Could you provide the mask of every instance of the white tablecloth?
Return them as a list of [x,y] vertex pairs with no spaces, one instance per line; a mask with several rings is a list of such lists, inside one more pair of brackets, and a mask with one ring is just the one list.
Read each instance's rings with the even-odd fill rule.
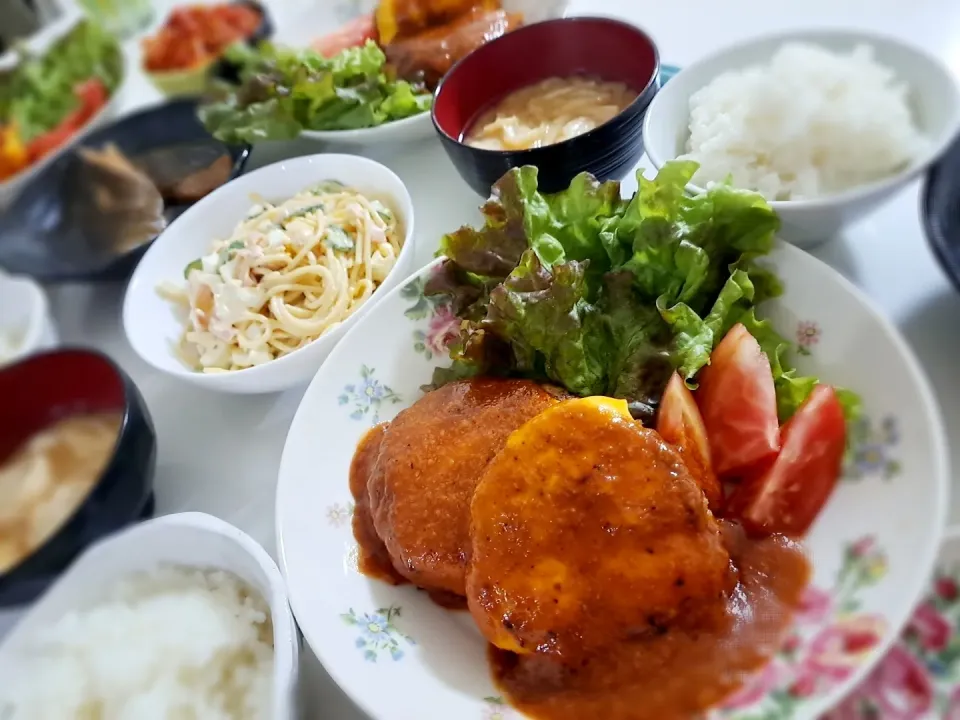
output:
[[[304,389],[263,397],[216,395],[170,380],[139,361],[126,342],[119,322],[123,285],[110,286],[63,286],[50,289],[54,312],[64,342],[97,347],[113,356],[134,378],[146,398],[157,429],[159,448],[156,488],[158,514],[192,509],[212,513],[240,527],[275,554],[274,497],[278,464],[286,433]],[[618,15],[644,27],[659,45],[663,62],[682,65],[726,44],[759,33],[796,27],[849,26],[867,28],[910,39],[942,57],[960,77],[960,4],[953,0],[818,0],[762,3],[758,0],[643,2],[636,0],[574,0],[572,12]],[[909,186],[886,207],[843,236],[814,253],[866,291],[880,309],[892,317],[920,358],[936,388],[950,437],[960,438],[960,382],[956,382],[960,355],[960,300],[936,264],[925,243],[918,219],[918,185]],[[394,169],[408,185],[416,208],[418,264],[425,264],[434,253],[442,233],[478,219],[478,199],[458,177],[436,141],[369,154]],[[311,657],[306,659],[304,685],[309,717],[357,720],[363,717]],[[314,17],[317,35],[329,26],[332,5],[342,5],[345,0],[278,0],[272,3],[280,37],[302,39],[315,33],[303,20]],[[135,41],[129,48],[132,74],[122,90],[124,108],[131,109],[160,100],[156,91],[136,72],[138,52]],[[255,149],[250,169],[283,158],[322,150],[319,146],[299,142]],[[960,523],[960,492],[954,494],[951,520]],[[960,471],[960,443],[955,443],[953,467]],[[0,619],[0,629],[16,618],[10,613]]]

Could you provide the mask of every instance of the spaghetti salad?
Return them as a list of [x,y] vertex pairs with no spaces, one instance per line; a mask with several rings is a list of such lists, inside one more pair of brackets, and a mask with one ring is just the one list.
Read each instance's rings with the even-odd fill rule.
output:
[[260,365],[297,350],[339,325],[365,303],[394,267],[404,241],[394,212],[383,204],[335,181],[326,181],[277,205],[253,196],[254,205],[229,238],[216,241],[208,254],[189,264],[185,270],[186,286],[163,285],[160,293],[187,309],[186,329],[176,350],[187,365],[201,372],[226,372]]

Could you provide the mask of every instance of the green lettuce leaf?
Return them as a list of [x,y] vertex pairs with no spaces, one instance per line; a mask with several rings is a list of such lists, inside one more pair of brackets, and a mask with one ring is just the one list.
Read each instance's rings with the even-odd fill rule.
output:
[[207,105],[198,110],[201,121],[212,135],[227,144],[251,144],[265,140],[294,139],[301,133],[301,126],[282,110],[276,98],[263,102],[254,103],[240,109],[231,101]]
[[[441,251],[448,259],[428,286],[427,293],[448,295],[461,322],[460,339],[451,352],[453,367],[438,371],[434,383],[478,373],[518,375],[556,382],[579,396],[599,394],[627,398],[635,415],[651,421],[666,383],[676,369],[692,388],[716,345],[738,321],[744,324],[769,356],[781,422],[793,415],[819,381],[800,374],[790,362],[791,345],[755,313],[757,306],[783,292],[778,278],[757,261],[771,251],[780,221],[760,195],[720,185],[692,198],[685,189],[697,167],[693,162],[667,162],[653,180],[638,175],[638,192],[628,200],[621,199],[618,183],[600,183],[585,173],[575,178],[567,190],[547,195],[538,190],[536,168],[512,169],[496,185],[483,209],[484,225],[479,230],[467,226],[442,238]],[[851,419],[858,413],[859,399],[841,389],[841,399]]]
[[115,37],[98,25],[88,20],[82,20],[52,44],[44,53],[34,54],[23,48],[18,49],[20,59],[16,67],[5,73],[0,88],[0,124],[15,122],[21,138],[26,142],[54,128],[78,107],[79,102],[74,92],[77,85],[91,78],[99,78],[111,95],[122,81],[122,51]]
[[264,43],[255,49],[238,46],[230,49],[226,58],[237,70],[239,85],[221,87],[220,96],[209,101],[199,115],[209,131],[224,142],[250,142],[289,139],[303,130],[333,131],[372,127],[427,111],[432,104],[432,95],[423,88],[387,76],[385,54],[373,41],[367,41],[366,45],[346,49],[331,59],[309,49],[295,50]]
[[644,303],[634,286],[632,275],[625,270],[608,273],[604,278],[604,285],[598,305],[598,311],[589,317],[588,326],[594,338],[598,336],[598,325],[605,333],[591,344],[606,367],[606,382],[602,394],[626,399],[630,402],[633,415],[647,423],[652,423],[661,393],[674,369],[674,356],[677,339],[672,328],[667,325],[654,306]]
[[581,395],[597,394],[603,391],[605,373],[596,348],[591,346],[592,337],[585,334],[584,321],[593,309],[585,300],[585,264],[573,260],[545,267],[533,250],[526,250],[517,266],[505,280],[490,293],[490,301],[484,327],[503,338],[509,338],[513,349],[516,371],[526,375],[536,375],[542,370],[546,377]]
[[438,255],[444,255],[465,271],[487,277],[506,278],[517,265],[524,251],[530,246],[526,229],[526,209],[521,188],[532,182],[536,184],[536,168],[524,167],[506,174],[493,186],[491,196],[481,209],[484,219],[484,226],[478,230],[467,225],[441,239]]

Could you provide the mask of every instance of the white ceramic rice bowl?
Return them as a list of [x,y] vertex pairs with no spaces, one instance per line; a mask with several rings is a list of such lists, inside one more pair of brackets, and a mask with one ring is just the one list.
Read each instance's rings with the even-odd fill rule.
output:
[[[862,393],[866,418],[854,439],[853,462],[806,541],[814,569],[809,610],[801,614],[789,639],[794,643],[711,717],[715,720],[746,720],[759,717],[813,720],[848,693],[895,639],[927,583],[946,518],[949,476],[946,440],[935,398],[914,356],[895,328],[875,311],[859,291],[818,259],[781,242],[769,260],[786,284],[785,296],[764,306],[765,313],[795,346],[800,370]],[[339,344],[307,389],[287,437],[279,473],[276,520],[281,561],[292,606],[304,636],[335,681],[373,720],[521,717],[505,706],[486,665],[485,643],[467,613],[445,612],[412,586],[394,587],[365,577],[356,570],[357,547],[351,531],[352,500],[347,475],[357,442],[372,425],[389,420],[419,398],[435,367],[449,364],[445,346],[455,335],[456,319],[444,304],[421,294],[429,266],[381,301]],[[869,640],[858,652],[845,652],[845,637]],[[802,697],[793,687],[813,687]]]
[[92,605],[102,597],[105,588],[124,577],[137,572],[148,572],[164,565],[172,564],[194,568],[222,570],[235,574],[259,592],[270,608],[272,618],[274,654],[272,720],[293,720],[297,717],[296,690],[299,668],[299,635],[288,604],[283,578],[270,556],[251,538],[226,522],[202,513],[184,513],[161,517],[144,523],[100,541],[86,550],[35,605],[31,607],[0,646],[0,677],[10,677],[10,664],[17,663],[18,649],[28,644],[35,632],[55,621],[70,611]]
[[[123,305],[123,326],[131,347],[150,365],[170,375],[209,389],[240,394],[279,391],[308,382],[341,337],[365,313],[414,269],[414,212],[411,198],[403,182],[390,170],[377,162],[353,155],[318,154],[283,161],[255,170],[222,186],[183,213],[152,243],[137,267],[129,283]],[[161,297],[157,290],[163,282],[184,282],[183,271],[187,264],[208,253],[212,241],[228,236],[252,207],[251,192],[270,200],[284,200],[321,181],[336,179],[388,204],[398,214],[405,237],[403,246],[393,269],[368,302],[339,326],[299,350],[261,365],[238,371],[219,373],[201,373],[188,368],[174,352],[183,331],[183,325],[174,305]]]
[[[860,31],[832,30],[799,30],[753,38],[717,51],[684,68],[660,89],[647,110],[643,126],[645,150],[655,168],[684,153],[689,134],[690,97],[725,72],[768,62],[783,44],[791,42],[811,43],[831,50],[848,52],[859,44],[873,47],[875,61],[893,71],[898,80],[908,85],[910,102],[918,128],[930,141],[927,151],[906,168],[893,176],[834,195],[806,200],[770,202],[782,221],[781,237],[800,246],[813,246],[833,238],[842,228],[868,214],[917,176],[944,152],[960,128],[960,88],[950,69],[941,61],[924,50],[892,37]],[[689,184],[689,192],[700,192],[700,188]]]

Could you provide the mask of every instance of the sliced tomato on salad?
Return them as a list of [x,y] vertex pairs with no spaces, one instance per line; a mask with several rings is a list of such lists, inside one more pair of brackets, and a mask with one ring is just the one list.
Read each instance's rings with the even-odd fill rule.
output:
[[31,161],[36,161],[55,150],[66,142],[79,130],[91,120],[106,103],[108,99],[108,92],[102,81],[98,78],[91,78],[75,86],[74,92],[80,103],[78,107],[60,122],[56,127],[34,138],[27,144],[26,148]]
[[770,363],[757,341],[742,324],[737,324],[727,334],[711,354],[710,364],[702,370],[697,379],[699,386],[695,396],[706,428],[714,470],[721,478],[737,476],[754,468],[773,458],[780,448],[779,426],[775,391]]
[[367,40],[375,40],[377,36],[376,26],[373,12],[361,16],[348,23],[335,32],[313,41],[312,46],[317,52],[325,57],[330,58],[349,48],[363,46]]
[[744,481],[729,498],[729,514],[740,519],[747,530],[755,534],[780,533],[797,537],[806,533],[828,500],[840,477],[846,444],[846,424],[843,409],[834,389],[827,385],[818,385],[797,412],[782,428],[780,453],[765,470]]
[[724,495],[722,488],[712,466],[709,442],[703,420],[692,393],[678,374],[674,373],[667,385],[661,399],[657,417],[656,429],[664,441],[676,448],[690,471],[697,480],[707,499],[710,509],[715,512],[722,510]]
[[91,119],[107,102],[109,93],[102,81],[98,78],[91,78],[77,85],[74,92],[81,104],[71,117],[73,122],[78,128]]

